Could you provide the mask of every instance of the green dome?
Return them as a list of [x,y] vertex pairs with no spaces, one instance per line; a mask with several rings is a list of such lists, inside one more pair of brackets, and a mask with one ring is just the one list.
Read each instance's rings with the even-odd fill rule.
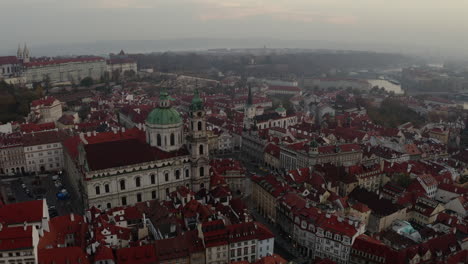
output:
[[274,110],[278,112],[283,112],[287,110],[283,107],[279,107]]
[[171,108],[157,108],[152,111],[151,111],[146,120],[147,124],[164,125],[168,125],[173,124],[182,123],[182,119],[179,113],[175,109]]

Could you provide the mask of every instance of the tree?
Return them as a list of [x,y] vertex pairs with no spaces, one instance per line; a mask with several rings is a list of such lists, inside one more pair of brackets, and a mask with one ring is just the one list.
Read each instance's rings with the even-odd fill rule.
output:
[[112,73],[112,80],[116,82],[118,82],[120,79],[120,71],[118,70],[114,70]]
[[92,78],[90,77],[86,77],[82,79],[80,83],[81,86],[89,87],[93,85],[94,82]]
[[404,188],[406,188],[411,184],[412,180],[408,174],[403,173],[400,173],[393,175],[393,181],[400,186]]
[[124,77],[127,79],[133,79],[136,75],[136,74],[134,70],[128,70],[124,72]]
[[81,120],[85,120],[88,116],[88,115],[90,112],[90,106],[88,105],[83,105],[78,112],[78,114]]

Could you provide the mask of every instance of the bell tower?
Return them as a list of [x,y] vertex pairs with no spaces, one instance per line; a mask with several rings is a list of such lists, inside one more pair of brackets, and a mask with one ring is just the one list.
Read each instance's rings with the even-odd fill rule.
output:
[[209,170],[210,172],[209,158],[208,139],[206,129],[206,117],[202,99],[200,97],[198,89],[196,89],[190,108],[189,118],[190,124],[190,132],[188,138],[189,151],[191,155],[192,173],[192,187],[195,192],[203,188],[209,189]]
[[246,104],[244,110],[244,117],[243,124],[245,129],[250,129],[252,126],[253,125],[256,112],[255,106],[253,104],[253,99],[252,95],[251,86],[249,85],[248,91],[248,95]]

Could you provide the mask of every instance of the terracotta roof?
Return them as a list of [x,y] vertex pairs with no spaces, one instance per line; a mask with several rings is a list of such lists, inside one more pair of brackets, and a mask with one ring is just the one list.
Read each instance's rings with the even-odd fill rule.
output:
[[0,65],[13,64],[18,64],[19,62],[16,56],[1,56],[0,59]]
[[4,206],[0,208],[0,221],[8,225],[17,224],[21,224],[25,222],[30,223],[41,222],[44,216],[43,212],[45,203],[45,200],[34,200],[25,202],[10,204]]
[[142,246],[118,249],[116,253],[117,257],[117,263],[122,264],[152,264],[157,263],[158,260],[156,254],[155,246],[150,244],[151,245],[146,245]]
[[137,139],[124,139],[122,140],[85,145],[86,157],[90,170],[99,170],[136,164],[165,159],[180,156],[185,156],[189,154],[185,147],[173,152],[166,152],[161,150]]
[[60,64],[71,63],[95,62],[98,61],[105,61],[105,59],[100,57],[79,57],[77,58],[57,59],[50,60],[44,61],[35,61],[27,63],[24,64],[25,67],[31,67],[44,66]]
[[39,261],[38,262],[39,264],[60,263],[72,263],[89,264],[88,256],[86,254],[81,248],[77,247],[66,247],[62,248],[44,249],[38,251],[38,257]]
[[53,103],[56,99],[54,97],[50,96],[46,96],[46,97],[32,101],[31,104],[32,107],[43,106],[49,106],[53,104]]
[[0,251],[5,251],[19,249],[24,249],[33,248],[33,239],[32,226],[27,226],[25,229],[23,226],[15,227],[8,227],[4,226],[0,231]]
[[29,133],[33,132],[37,132],[45,130],[51,130],[56,128],[55,123],[51,122],[47,123],[40,123],[42,124],[29,123],[21,124],[20,127],[21,132]]

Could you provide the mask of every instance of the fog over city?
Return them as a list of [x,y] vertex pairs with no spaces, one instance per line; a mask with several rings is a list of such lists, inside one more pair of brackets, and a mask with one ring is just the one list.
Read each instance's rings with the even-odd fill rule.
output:
[[2,43],[0,54],[5,55],[15,51],[18,43],[27,43],[34,48],[35,55],[57,55],[61,53],[106,53],[115,48],[109,45],[121,46],[132,52],[143,52],[184,49],[196,49],[220,47],[282,47],[352,49],[399,52],[429,55],[467,56],[468,52],[467,16],[468,2],[452,0],[445,1],[427,0],[395,0],[391,1],[377,0],[356,0],[352,1],[334,0],[176,0],[167,1],[159,0],[20,0],[16,1],[0,0],[0,31]]

